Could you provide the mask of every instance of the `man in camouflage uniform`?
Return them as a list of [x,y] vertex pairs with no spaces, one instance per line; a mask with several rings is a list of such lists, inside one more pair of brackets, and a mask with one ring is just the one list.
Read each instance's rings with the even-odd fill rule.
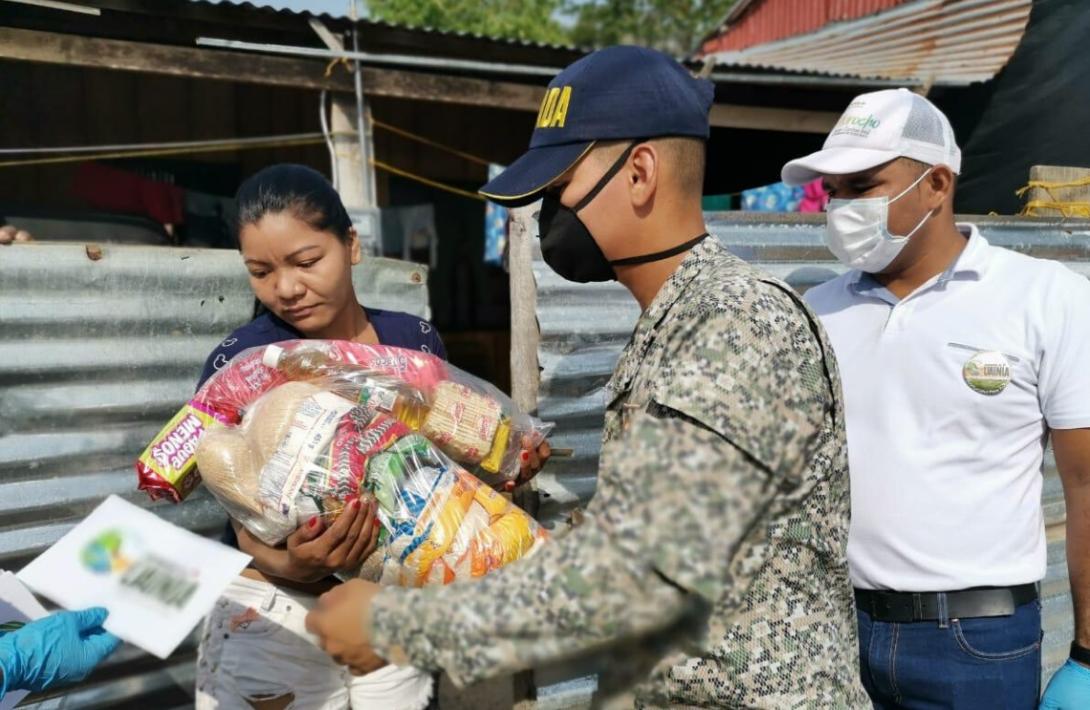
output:
[[481,191],[493,198],[520,205],[544,194],[539,218],[544,259],[561,275],[576,281],[621,280],[644,310],[611,382],[597,490],[584,523],[537,553],[471,584],[421,590],[385,590],[357,581],[328,594],[307,622],[333,656],[360,673],[386,661],[445,671],[459,684],[591,651],[610,651],[626,673],[643,672],[635,694],[639,706],[764,707],[860,707],[868,704],[856,671],[856,629],[845,555],[849,498],[840,384],[832,352],[817,321],[790,288],[734,257],[705,232],[699,202],[711,88],[664,55],[630,46],[599,51],[565,69],[549,86],[529,153]]

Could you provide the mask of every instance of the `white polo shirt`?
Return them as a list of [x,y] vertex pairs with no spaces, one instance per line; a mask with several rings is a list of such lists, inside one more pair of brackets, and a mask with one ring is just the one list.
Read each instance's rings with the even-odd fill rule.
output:
[[805,293],[829,333],[839,364],[844,389],[851,482],[852,516],[848,553],[853,582],[858,588],[906,591],[949,591],[979,586],[1004,586],[1039,581],[1046,571],[1046,546],[1041,499],[1043,458],[1048,429],[1090,428],[1090,281],[1059,264],[991,246],[971,224],[958,227],[970,240],[954,265],[901,301],[870,276],[854,270]]

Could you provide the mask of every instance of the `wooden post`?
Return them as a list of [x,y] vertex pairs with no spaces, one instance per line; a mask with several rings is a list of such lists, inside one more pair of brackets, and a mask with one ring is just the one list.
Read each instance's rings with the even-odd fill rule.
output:
[[[376,202],[375,169],[368,157],[373,153],[370,130],[364,130],[364,143],[361,147],[359,124],[357,120],[357,100],[354,95],[346,93],[334,93],[332,103],[331,130],[335,159],[331,168],[335,176],[338,190],[359,235],[364,254],[378,254],[382,253],[380,220]],[[366,116],[364,124],[370,126],[370,117]]]
[[[538,350],[541,338],[537,314],[536,281],[532,267],[534,250],[538,227],[534,215],[540,207],[539,202],[526,207],[512,209],[510,213],[508,243],[508,262],[511,305],[511,374],[512,398],[521,411],[536,412],[538,407],[540,380]],[[535,705],[531,699],[535,685],[534,672],[530,670],[515,675],[513,679],[513,693],[516,709]],[[535,484],[530,484],[516,491],[515,503],[535,517],[540,507],[540,499]]]
[[332,167],[342,200],[349,209],[360,209],[373,207],[369,202],[368,180],[373,184],[373,166],[363,164],[364,152],[361,148],[357,127],[355,98],[350,94],[333,94],[331,124],[331,130],[335,157],[335,161]]
[[512,399],[522,411],[533,412],[537,410],[540,379],[539,364],[537,354],[540,341],[540,333],[536,313],[536,284],[532,266],[534,239],[537,233],[537,225],[533,215],[538,210],[538,202],[530,206],[511,210],[508,239],[511,307],[511,353]]

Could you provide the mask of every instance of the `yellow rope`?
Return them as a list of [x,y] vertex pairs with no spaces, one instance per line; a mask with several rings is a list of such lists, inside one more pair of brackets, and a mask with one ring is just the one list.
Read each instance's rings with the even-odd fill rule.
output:
[[347,71],[351,72],[353,70],[348,63],[347,58],[342,56],[331,60],[328,64],[324,72],[324,78],[331,78],[334,68],[339,64],[343,65]]
[[439,149],[457,156],[474,163],[487,167],[491,162],[474,155],[459,150],[427,138],[375,119],[372,119],[372,125],[408,139]]
[[1020,197],[1028,190],[1034,188],[1042,189],[1049,193],[1052,189],[1060,189],[1087,186],[1090,186],[1090,175],[1082,178],[1069,181],[1051,181],[1031,180],[1024,186],[1015,192]]
[[[243,149],[316,144],[323,141],[320,137],[290,140],[276,139],[260,142],[251,142],[243,144],[222,143],[212,146],[196,146],[143,150],[121,151],[105,153],[10,160],[0,162],[0,167],[12,167],[28,165],[59,164],[89,160],[96,160],[135,157],[154,157],[179,154],[239,150]],[[486,167],[492,163],[487,160],[378,120],[373,119],[372,124],[376,127],[449,153],[479,165]],[[344,135],[355,135],[354,131],[344,131]]]
[[257,148],[298,146],[315,144],[325,142],[323,137],[286,140],[274,140],[259,142],[232,144],[219,144],[211,146],[193,146],[158,149],[125,151],[95,154],[86,154],[0,161],[0,167],[10,167],[69,163],[96,160],[142,157],[156,157],[172,155],[229,151]]
[[[301,146],[325,142],[322,137],[286,140],[278,139],[266,141],[239,143],[222,143],[211,146],[191,146],[155,149],[122,151],[93,154],[86,154],[0,161],[0,168],[7,167],[60,164],[86,161],[140,157],[158,157],[174,155],[241,150],[257,148]],[[486,201],[483,196],[401,169],[380,161],[372,160],[371,164],[384,171],[452,194],[479,201]],[[373,120],[375,126],[449,152],[481,165],[489,165],[487,161],[384,123]]]
[[1021,197],[1031,189],[1042,189],[1051,200],[1030,200],[1019,213],[1024,216],[1039,216],[1037,210],[1044,209],[1058,211],[1066,218],[1075,217],[1090,218],[1090,202],[1084,201],[1066,201],[1057,199],[1052,190],[1064,189],[1090,186],[1090,176],[1068,181],[1053,181],[1031,180],[1024,186],[1015,192],[1017,196]]
[[460,196],[480,201],[487,201],[483,196],[440,182],[397,168],[383,162],[375,160],[371,160],[372,165],[387,172]]
[[1040,200],[1032,200],[1025,205],[1020,214],[1024,216],[1043,216],[1038,214],[1037,210],[1044,209],[1059,211],[1066,218],[1077,217],[1090,218],[1090,202],[1083,201],[1073,202],[1052,201]]

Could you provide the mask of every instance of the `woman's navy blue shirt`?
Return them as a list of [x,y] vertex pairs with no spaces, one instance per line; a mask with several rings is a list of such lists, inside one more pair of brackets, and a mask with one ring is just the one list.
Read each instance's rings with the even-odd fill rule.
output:
[[[213,374],[239,353],[247,349],[271,344],[287,340],[304,339],[304,335],[284,321],[270,313],[265,313],[237,329],[218,345],[208,357],[198,384],[198,388]],[[365,312],[374,328],[380,344],[431,353],[445,360],[446,351],[438,333],[430,322],[402,312],[365,308]]]

